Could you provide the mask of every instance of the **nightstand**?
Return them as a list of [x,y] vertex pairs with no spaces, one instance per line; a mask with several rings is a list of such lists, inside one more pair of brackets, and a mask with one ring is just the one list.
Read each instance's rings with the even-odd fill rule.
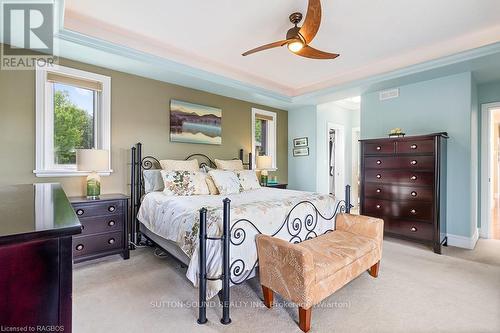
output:
[[119,254],[125,259],[129,259],[128,220],[128,197],[122,194],[109,194],[107,195],[101,195],[99,200],[91,200],[84,197],[73,197],[69,198],[75,212],[80,221],[83,229],[81,234],[73,237],[73,261],[77,263],[110,255]]
[[267,184],[266,187],[276,188],[281,189],[287,189],[287,185],[289,184],[281,183],[277,183],[279,184]]

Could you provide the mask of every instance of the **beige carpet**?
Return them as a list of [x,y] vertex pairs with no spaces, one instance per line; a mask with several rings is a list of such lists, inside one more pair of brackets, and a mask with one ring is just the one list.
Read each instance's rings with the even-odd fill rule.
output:
[[[480,240],[475,251],[446,248],[442,256],[437,255],[425,247],[395,240],[386,240],[379,278],[375,280],[365,273],[325,300],[321,306],[312,311],[312,332],[500,332],[500,241]],[[278,298],[278,306],[270,310],[262,305],[260,287],[256,278],[230,289],[232,300],[236,303],[231,312],[232,324],[228,326],[220,324],[221,309],[216,301],[207,311],[209,322],[202,326],[196,324],[197,310],[193,305],[197,298],[197,293],[185,276],[185,270],[172,258],[156,258],[150,249],[141,249],[132,252],[130,260],[124,261],[118,256],[107,258],[98,262],[85,263],[75,267],[74,278],[74,333],[120,332],[300,332],[297,325],[297,308]]]

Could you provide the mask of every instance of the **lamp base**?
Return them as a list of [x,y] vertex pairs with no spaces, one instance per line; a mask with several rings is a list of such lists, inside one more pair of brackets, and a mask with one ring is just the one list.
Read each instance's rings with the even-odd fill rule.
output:
[[262,170],[261,173],[261,185],[263,186],[267,186],[268,182],[268,174],[267,170]]
[[87,192],[87,199],[92,200],[99,200],[100,192],[100,177],[96,172],[92,172],[87,176],[87,180],[86,184],[87,184],[86,188]]

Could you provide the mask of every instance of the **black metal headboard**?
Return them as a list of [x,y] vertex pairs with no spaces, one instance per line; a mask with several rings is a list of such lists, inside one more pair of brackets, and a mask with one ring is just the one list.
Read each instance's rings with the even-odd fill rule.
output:
[[[142,158],[142,143],[136,143],[131,149],[131,162],[130,185],[131,207],[131,242],[135,245],[137,240],[138,222],[136,217],[139,210],[142,197],[145,193],[144,188],[143,170],[149,170],[162,169],[158,159],[149,155]],[[214,161],[205,154],[197,153],[188,156],[184,159],[187,160],[197,158],[199,163],[200,168],[205,167],[216,168]],[[248,162],[244,162],[244,153],[243,149],[240,149],[238,158],[233,158],[236,160],[238,159],[242,161],[243,165],[248,167],[250,171],[252,168],[252,153],[248,153]]]

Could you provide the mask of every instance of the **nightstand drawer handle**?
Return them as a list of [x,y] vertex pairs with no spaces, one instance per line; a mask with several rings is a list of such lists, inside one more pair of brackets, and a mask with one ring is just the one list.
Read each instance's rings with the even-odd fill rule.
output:
[[379,165],[383,162],[381,160],[377,160],[376,163],[378,165]]
[[114,212],[116,210],[115,206],[109,206],[108,209],[109,212]]
[[413,160],[409,163],[412,165],[416,165],[417,164],[417,160]]
[[410,228],[410,231],[413,232],[417,232],[418,229],[417,228],[413,226],[413,227]]
[[379,188],[377,188],[376,191],[376,193],[381,193],[381,189]]
[[382,150],[381,149],[381,146],[377,146],[376,149],[378,151]]
[[382,208],[381,207],[381,205],[377,204],[376,207],[378,209]]
[[417,149],[417,145],[415,144],[413,144],[409,147],[414,150],[415,149]]
[[114,238],[110,238],[108,241],[109,244],[114,244],[115,243],[115,239]]
[[411,211],[411,214],[415,215],[416,214],[416,210],[415,209],[411,209],[410,213]]
[[376,177],[377,179],[381,179],[382,175],[381,177],[381,174],[377,174]]
[[416,180],[417,178],[417,176],[413,175],[409,178],[412,180]]
[[412,191],[411,194],[411,196],[416,197],[417,196],[417,192],[416,191]]
[[80,216],[84,214],[84,210],[82,209],[78,209],[76,212],[76,214]]
[[83,244],[79,244],[76,246],[76,250],[79,251],[83,250],[84,249],[84,245]]
[[114,226],[115,225],[115,221],[114,220],[110,220],[108,223],[109,226]]

